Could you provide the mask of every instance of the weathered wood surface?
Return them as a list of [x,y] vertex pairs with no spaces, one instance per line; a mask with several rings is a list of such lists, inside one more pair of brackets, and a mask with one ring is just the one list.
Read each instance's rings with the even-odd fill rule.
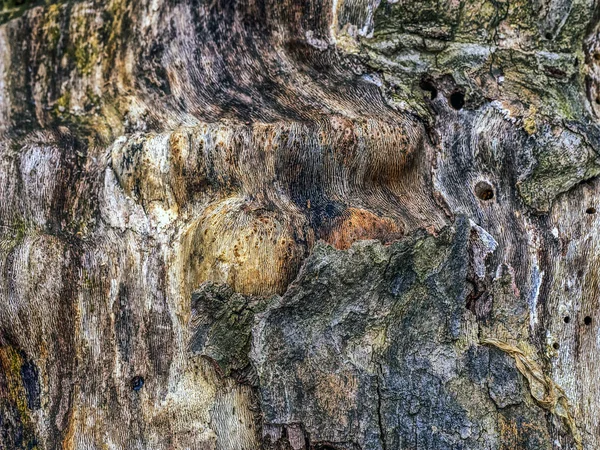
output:
[[592,0],[264,0],[230,1],[122,0],[31,3],[3,0],[0,30],[0,449],[579,449],[600,449],[599,219],[600,5]]

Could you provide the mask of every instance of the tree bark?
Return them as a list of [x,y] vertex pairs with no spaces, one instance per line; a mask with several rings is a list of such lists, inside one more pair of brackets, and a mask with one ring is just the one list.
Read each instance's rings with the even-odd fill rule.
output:
[[600,449],[600,224],[596,208],[600,208],[600,6],[595,0],[126,0],[47,2],[1,1],[0,26],[0,449],[213,449],[223,450],[380,449]]

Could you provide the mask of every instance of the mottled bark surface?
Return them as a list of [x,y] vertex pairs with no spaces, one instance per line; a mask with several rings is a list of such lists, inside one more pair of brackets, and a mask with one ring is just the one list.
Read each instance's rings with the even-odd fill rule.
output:
[[2,0],[0,7],[0,449],[216,449],[223,450],[380,449],[600,449],[600,223],[595,209],[600,207],[600,6],[593,0],[213,0],[128,0],[45,2]]

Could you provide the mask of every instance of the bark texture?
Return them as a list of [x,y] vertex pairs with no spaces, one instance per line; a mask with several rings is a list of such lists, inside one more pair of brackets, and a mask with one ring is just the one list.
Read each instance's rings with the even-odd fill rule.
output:
[[0,24],[0,449],[394,450],[399,449],[600,449],[600,218],[600,5],[594,0],[127,0],[44,2],[1,0]]

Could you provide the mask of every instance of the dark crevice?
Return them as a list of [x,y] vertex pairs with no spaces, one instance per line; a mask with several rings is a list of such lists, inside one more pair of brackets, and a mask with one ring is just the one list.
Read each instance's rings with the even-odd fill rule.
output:
[[130,385],[132,390],[135,391],[140,391],[144,384],[144,378],[138,375],[133,377],[130,381]]
[[380,382],[380,377],[382,377],[382,371],[381,364],[379,364],[377,374],[376,380],[377,394],[377,409],[378,425],[380,433],[380,439],[383,450],[387,450],[386,435],[383,421],[382,408],[382,398]]
[[25,359],[20,371],[23,386],[25,390],[27,402],[27,407],[31,410],[36,410],[41,408],[41,390],[39,378],[39,371],[33,360]]
[[423,79],[420,83],[420,87],[421,89],[430,93],[430,99],[432,100],[436,99],[437,95],[438,95],[438,91],[431,79]]
[[465,102],[464,93],[459,91],[456,91],[451,94],[449,98],[450,105],[455,109],[457,110],[461,110],[464,106]]
[[494,191],[493,187],[489,182],[485,181],[479,181],[475,186],[474,191],[476,196],[481,200],[486,201],[491,200],[494,196]]

